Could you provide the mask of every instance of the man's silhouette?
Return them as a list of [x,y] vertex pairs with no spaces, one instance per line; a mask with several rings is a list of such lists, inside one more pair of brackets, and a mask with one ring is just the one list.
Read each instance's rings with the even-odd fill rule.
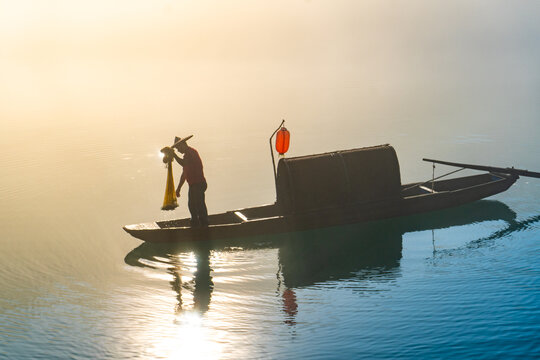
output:
[[184,155],[182,159],[174,152],[174,157],[179,164],[183,167],[183,172],[180,179],[176,192],[177,197],[180,196],[180,191],[185,181],[189,184],[188,200],[188,205],[191,216],[191,227],[197,227],[201,226],[204,227],[208,226],[208,217],[207,208],[205,202],[205,192],[207,188],[207,183],[203,171],[203,167],[201,159],[197,151],[193,148],[188,146],[186,141],[193,137],[191,135],[183,139],[175,136],[175,142],[172,148],[177,150]]

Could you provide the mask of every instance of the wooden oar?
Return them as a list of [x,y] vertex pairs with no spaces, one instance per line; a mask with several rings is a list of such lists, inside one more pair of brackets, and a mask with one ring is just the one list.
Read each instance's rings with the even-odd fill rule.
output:
[[531,172],[531,171],[512,168],[503,168],[487,166],[458,163],[437,160],[424,158],[423,161],[458,167],[466,168],[471,169],[492,172],[496,172],[500,173],[518,175],[528,177],[540,178],[540,172]]

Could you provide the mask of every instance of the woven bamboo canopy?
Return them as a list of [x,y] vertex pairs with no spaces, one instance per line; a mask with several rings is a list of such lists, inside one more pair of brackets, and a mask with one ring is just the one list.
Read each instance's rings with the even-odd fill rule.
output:
[[376,146],[307,156],[280,159],[277,174],[277,204],[286,212],[300,212],[332,207],[337,207],[355,203],[375,201],[400,197],[401,181],[399,164],[396,153],[393,147],[389,145]]

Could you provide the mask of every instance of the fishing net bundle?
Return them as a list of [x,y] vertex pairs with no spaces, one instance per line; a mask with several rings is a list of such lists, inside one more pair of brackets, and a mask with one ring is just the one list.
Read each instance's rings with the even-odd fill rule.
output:
[[175,190],[173,174],[172,167],[172,162],[174,158],[173,153],[173,149],[169,147],[166,147],[160,150],[164,155],[163,162],[167,164],[167,175],[166,186],[162,210],[174,210],[178,206],[176,194]]

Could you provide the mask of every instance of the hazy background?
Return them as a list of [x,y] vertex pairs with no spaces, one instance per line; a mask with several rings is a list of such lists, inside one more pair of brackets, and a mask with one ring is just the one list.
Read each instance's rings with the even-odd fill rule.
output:
[[[525,142],[537,141],[540,104],[540,4],[536,1],[225,1],[22,1],[0,1],[0,105],[2,160],[27,164],[17,168],[17,172],[29,171],[31,162],[51,163],[46,172],[12,180],[26,191],[37,190],[33,184],[37,177],[42,188],[56,172],[53,167],[70,160],[83,170],[106,175],[108,171],[95,162],[97,156],[133,157],[134,149],[153,154],[176,135],[196,134],[192,144],[200,150],[207,166],[213,196],[246,191],[246,184],[260,183],[258,201],[272,201],[263,189],[272,188],[271,169],[261,172],[248,171],[255,161],[268,163],[267,138],[283,117],[292,132],[291,155],[310,153],[391,142],[404,160],[432,155],[448,158],[460,148],[453,143],[441,153],[428,146],[459,138],[464,144],[473,141],[493,141],[511,151]],[[467,159],[494,164],[498,159],[467,149]],[[136,180],[145,192],[159,189]],[[422,149],[418,147],[417,135],[421,133]],[[225,178],[215,182],[216,172]],[[520,159],[517,151],[509,159]],[[8,172],[2,182],[14,176]],[[143,150],[140,143],[152,144]],[[81,184],[87,190],[91,184]]]
[[[101,1],[0,1],[0,244],[3,254],[0,269],[1,292],[0,315],[11,316],[21,334],[33,327],[31,313],[52,312],[44,321],[58,318],[55,308],[90,300],[86,311],[95,311],[102,295],[126,285],[128,289],[142,277],[128,272],[122,257],[140,242],[123,233],[122,225],[188,215],[185,191],[175,212],[160,212],[167,175],[158,155],[159,149],[172,143],[174,136],[196,135],[189,143],[201,153],[208,181],[207,202],[210,213],[272,202],[275,198],[268,139],[283,118],[291,134],[290,156],[390,143],[397,149],[404,183],[431,177],[431,164],[422,163],[421,157],[540,170],[540,1],[379,1],[305,0],[149,1],[135,0]],[[529,216],[537,211],[538,182],[522,180],[504,198]],[[139,295],[158,289],[170,292],[170,285],[153,280],[143,282]],[[80,321],[84,338],[91,319]],[[93,301],[88,289],[100,289]],[[18,330],[5,330],[5,334],[18,334]],[[174,168],[177,181],[181,168]]]

